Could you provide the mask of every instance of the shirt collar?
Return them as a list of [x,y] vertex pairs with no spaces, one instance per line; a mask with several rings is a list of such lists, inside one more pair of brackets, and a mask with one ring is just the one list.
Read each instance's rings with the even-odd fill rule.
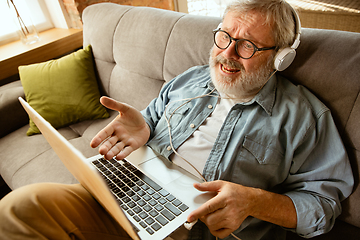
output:
[[[250,105],[256,102],[264,109],[267,114],[271,116],[272,114],[273,107],[275,103],[275,97],[277,85],[277,78],[275,74],[267,81],[267,82],[264,86],[254,98],[250,101],[246,103],[240,103],[243,105]],[[207,87],[210,89],[208,90],[213,90],[214,86],[211,80],[211,78],[208,82],[199,84],[198,86],[203,87]],[[214,93],[218,94],[216,90]]]
[[256,102],[264,109],[269,116],[273,115],[272,114],[272,111],[275,103],[275,99],[277,84],[277,78],[275,74],[268,80],[268,81],[255,97],[254,97],[252,101],[249,102],[249,104]]

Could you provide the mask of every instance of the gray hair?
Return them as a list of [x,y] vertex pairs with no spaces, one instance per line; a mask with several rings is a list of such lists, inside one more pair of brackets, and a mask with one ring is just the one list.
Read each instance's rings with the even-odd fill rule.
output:
[[291,6],[283,0],[235,0],[227,6],[225,11],[224,16],[225,17],[227,13],[231,12],[236,14],[240,16],[244,14],[248,13],[252,11],[260,12],[266,19],[264,24],[267,24],[273,27],[274,40],[277,48],[278,49],[291,46],[293,44],[295,37],[295,20]]

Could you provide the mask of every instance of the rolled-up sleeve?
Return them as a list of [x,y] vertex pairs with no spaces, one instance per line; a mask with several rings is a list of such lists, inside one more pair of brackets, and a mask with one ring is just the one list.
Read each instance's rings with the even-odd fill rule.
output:
[[335,218],[341,214],[341,206],[340,202],[350,195],[354,182],[352,171],[347,154],[332,118],[329,110],[321,112],[314,123],[304,135],[303,139],[294,151],[292,166],[288,177],[285,183],[286,187],[289,191],[285,193],[294,203],[297,213],[297,223],[296,233],[303,237],[310,238],[329,231],[333,226],[335,222]]

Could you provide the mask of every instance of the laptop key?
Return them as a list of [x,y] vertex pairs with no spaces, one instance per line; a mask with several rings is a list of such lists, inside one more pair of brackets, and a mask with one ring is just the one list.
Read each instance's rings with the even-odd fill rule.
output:
[[144,221],[149,225],[151,225],[156,221],[150,217],[149,217]]
[[116,194],[119,198],[123,198],[127,196],[126,195],[124,192],[120,192]]
[[167,201],[163,198],[162,198],[158,200],[161,204],[165,204]]
[[182,205],[182,202],[180,200],[176,199],[171,203],[174,205],[178,207],[181,203]]
[[161,197],[159,193],[156,193],[151,196],[155,199],[159,199]]
[[179,206],[179,209],[184,212],[185,211],[189,208],[187,205],[183,204]]
[[126,205],[124,204],[123,204],[122,203],[121,208],[126,211],[130,208]]
[[156,210],[152,209],[149,213],[152,217],[154,217],[158,215],[159,214]]
[[161,212],[161,214],[167,218],[168,220],[172,221],[175,217],[173,214],[166,209],[163,209]]
[[133,198],[132,199],[135,201],[139,201],[141,198],[139,196],[135,195],[131,197]]
[[100,166],[102,164],[97,160],[95,160],[91,162],[93,163],[93,164],[97,166]]
[[126,196],[127,197],[122,198],[121,200],[125,203],[127,203],[131,201],[131,199],[130,198]]
[[127,211],[130,216],[133,216],[135,213],[133,211],[129,210]]
[[130,191],[127,192],[127,195],[130,196],[130,197],[135,195],[135,193],[134,192],[130,190]]
[[150,188],[148,185],[144,184],[140,186],[142,187],[141,188],[146,191],[147,190]]
[[151,179],[145,175],[141,172],[137,170],[133,172],[133,173],[145,182],[155,190],[158,191],[162,189],[162,187],[160,186]]
[[138,214],[140,218],[144,219],[148,217],[149,215],[145,212],[143,211]]
[[142,196],[145,201],[149,201],[151,198],[151,196],[150,196],[146,194]]
[[168,204],[165,204],[165,207],[169,210],[174,214],[177,216],[179,216],[181,213],[181,211],[175,207],[170,203],[166,203]]
[[132,201],[131,201],[127,204],[130,208],[133,208],[137,205]]
[[137,200],[138,205],[143,206],[147,203],[141,199],[138,201]]
[[135,219],[135,221],[139,222],[141,220],[136,214],[133,218]]
[[134,185],[133,187],[132,185],[132,190],[136,192],[140,191],[140,188],[138,186]]
[[156,231],[157,231],[161,228],[161,224],[160,226],[159,224],[155,222],[155,223],[150,227]]
[[133,209],[134,212],[138,214],[139,213],[143,210],[139,207],[137,206],[136,205]]
[[158,202],[153,199],[152,199],[148,202],[151,206],[155,206],[157,203]]
[[170,193],[168,192],[164,189],[162,189],[158,192],[164,197],[165,197]]
[[150,205],[146,205],[142,208],[147,212],[148,212],[152,210],[152,207]]
[[147,228],[146,230],[150,235],[154,234],[154,232],[151,228]]
[[155,218],[162,226],[165,226],[169,221],[161,215],[160,215]]
[[174,196],[170,194],[168,197],[166,197],[167,200],[171,202],[172,201],[176,198]]
[[160,211],[164,209],[165,208],[161,205],[159,204],[155,206],[155,209],[158,211]]
[[113,164],[115,164],[117,161],[116,160],[112,158],[113,159],[107,160]]
[[121,188],[125,186],[125,184],[119,180],[120,181],[116,182],[116,185]]
[[143,190],[141,190],[137,191],[137,193],[138,195],[143,196],[146,194]]
[[147,190],[145,191],[150,195],[154,194],[156,192],[151,188],[150,188]]

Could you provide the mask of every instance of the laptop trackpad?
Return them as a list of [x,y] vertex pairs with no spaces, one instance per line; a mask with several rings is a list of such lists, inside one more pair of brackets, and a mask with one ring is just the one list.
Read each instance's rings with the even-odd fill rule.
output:
[[156,179],[158,181],[166,185],[182,176],[183,174],[180,170],[179,172],[179,167],[171,163],[166,160],[162,160],[158,158],[153,158],[138,165],[139,168]]

